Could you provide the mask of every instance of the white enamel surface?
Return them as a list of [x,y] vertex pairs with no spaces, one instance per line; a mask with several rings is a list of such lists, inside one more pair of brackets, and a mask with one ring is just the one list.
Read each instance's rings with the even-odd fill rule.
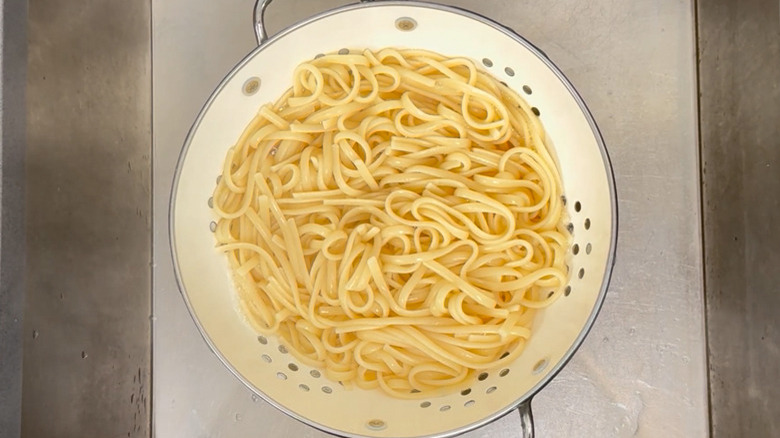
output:
[[[609,257],[613,223],[610,185],[603,157],[590,123],[568,87],[539,57],[510,36],[486,24],[456,13],[410,5],[374,5],[368,8],[346,10],[322,17],[291,31],[256,51],[232,72],[194,127],[180,164],[173,196],[172,235],[178,276],[192,312],[213,347],[244,381],[284,410],[327,429],[353,435],[384,436],[423,436],[449,432],[479,423],[509,409],[539,384],[566,355],[591,317],[598,300]],[[494,369],[485,381],[475,382],[469,395],[456,394],[429,400],[406,401],[392,399],[377,391],[346,390],[333,382],[310,376],[309,368],[295,362],[291,355],[280,353],[273,338],[264,346],[238,313],[225,258],[214,249],[215,242],[208,223],[216,219],[207,204],[226,153],[261,104],[274,100],[290,85],[293,67],[319,53],[333,52],[342,49],[379,48],[388,46],[429,49],[447,55],[468,56],[481,64],[483,57],[492,60],[493,68],[485,68],[519,92],[525,84],[534,91],[526,100],[541,111],[541,119],[554,143],[563,176],[568,211],[574,226],[574,242],[580,245],[580,254],[572,258],[571,294],[560,299],[537,319],[537,329],[523,354],[503,377]],[[242,93],[242,85],[251,77],[261,78],[260,92],[249,98]],[[396,29],[395,20],[400,17],[412,17],[418,24],[416,29],[407,33]],[[376,418],[385,422],[386,428],[378,431],[367,428],[367,422]],[[541,373],[533,374],[533,366],[543,359],[550,363]],[[577,200],[583,205],[579,214],[572,209]],[[515,70],[513,78],[504,73],[505,66]],[[287,367],[292,361],[300,367],[296,372]],[[323,385],[333,389],[330,395],[322,391]],[[587,243],[593,248],[589,255],[584,254]],[[431,407],[419,407],[422,401],[430,401]],[[590,229],[584,229],[585,219],[590,219]],[[264,353],[272,359],[270,364],[262,359]],[[299,384],[310,387],[308,393],[300,389]],[[584,269],[584,278],[578,279],[579,269]],[[488,394],[490,386],[498,389]]]

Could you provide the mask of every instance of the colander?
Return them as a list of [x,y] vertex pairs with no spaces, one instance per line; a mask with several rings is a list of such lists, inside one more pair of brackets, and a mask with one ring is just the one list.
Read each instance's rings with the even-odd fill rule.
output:
[[[452,7],[413,1],[383,1],[358,3],[325,12],[290,27],[269,39],[263,25],[263,13],[271,0],[257,1],[253,20],[259,45],[233,69],[211,95],[190,130],[178,162],[171,199],[170,229],[175,271],[184,300],[206,342],[223,363],[256,394],[289,415],[312,426],[337,435],[353,437],[449,437],[474,429],[518,408],[524,436],[533,436],[530,400],[565,365],[586,336],[604,300],[614,260],[617,231],[616,191],[607,152],[594,120],[576,90],[545,54],[510,29],[475,13]],[[211,208],[210,197],[226,153],[261,105],[274,100],[290,87],[293,68],[319,53],[389,47],[426,49],[452,56],[467,56],[524,96],[542,121],[554,145],[561,171],[573,242],[568,264],[570,280],[562,297],[536,317],[533,334],[522,355],[508,367],[482,372],[469,388],[452,394],[420,400],[401,400],[388,397],[378,390],[347,389],[297,360],[273,337],[258,336],[239,311],[226,257],[215,249],[214,231],[217,218]]]

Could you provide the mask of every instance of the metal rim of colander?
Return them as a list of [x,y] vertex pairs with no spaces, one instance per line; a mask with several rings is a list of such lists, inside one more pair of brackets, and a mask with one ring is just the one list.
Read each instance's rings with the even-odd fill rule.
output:
[[543,379],[513,402],[480,420],[452,430],[416,437],[421,438],[443,438],[456,436],[490,423],[516,409],[529,401],[557,375],[571,359],[589,333],[602,307],[611,278],[615,260],[618,231],[618,207],[613,168],[600,131],[587,105],[563,72],[549,59],[545,53],[513,30],[485,16],[463,8],[412,0],[389,0],[380,2],[370,2],[351,4],[328,10],[296,23],[279,32],[254,49],[237,64],[222,80],[209,97],[189,130],[177,161],[169,202],[168,226],[171,253],[175,277],[179,291],[198,330],[212,352],[235,377],[264,400],[287,415],[305,424],[333,435],[354,438],[372,438],[368,435],[354,434],[328,427],[297,414],[267,395],[241,375],[217,348],[198,319],[185,291],[178,263],[174,230],[175,200],[182,167],[194,135],[213,102],[230,80],[251,60],[266,48],[298,29],[332,15],[356,9],[390,6],[411,6],[455,13],[483,23],[508,36],[530,51],[552,71],[566,88],[585,116],[595,138],[601,154],[608,182],[611,211],[611,231],[606,265],[600,290],[586,323],[578,336],[563,356],[552,368]]

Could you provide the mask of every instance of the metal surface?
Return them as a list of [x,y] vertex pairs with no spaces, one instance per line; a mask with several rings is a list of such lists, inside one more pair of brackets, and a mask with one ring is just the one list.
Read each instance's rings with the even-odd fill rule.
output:
[[699,2],[700,104],[705,245],[712,429],[712,437],[780,437],[780,387],[775,384],[780,376],[777,364],[780,360],[780,328],[778,324],[780,269],[780,233],[776,230],[780,219],[780,76],[780,5],[777,0],[752,0],[739,2],[721,1]]
[[0,231],[0,437],[18,437],[21,431],[22,339],[24,290],[24,171],[25,137],[24,91],[26,68],[26,54],[27,2],[18,0],[2,0],[0,4]]
[[[656,2],[579,2],[571,0],[545,4],[527,1],[462,1],[445,2],[474,10],[512,27],[547,53],[573,82],[595,115],[613,159],[620,202],[620,243],[612,287],[594,330],[567,368],[533,400],[538,436],[600,437],[649,436],[690,437],[706,435],[708,428],[702,291],[696,131],[693,11],[690,3],[667,0]],[[239,437],[250,435],[319,437],[323,434],[288,418],[264,402],[258,401],[225,369],[201,339],[181,300],[173,277],[167,231],[168,196],[176,158],[190,126],[204,101],[225,73],[255,46],[251,27],[246,22],[252,6],[243,0],[211,1],[153,0],[154,216],[153,236],[154,264],[154,434],[160,437],[222,436]],[[270,32],[345,1],[295,1],[280,3],[268,9]],[[518,415],[511,415],[466,436],[516,436],[521,426]]]
[[22,432],[25,437],[141,437],[149,435],[150,388],[150,173],[151,104],[150,61],[150,4],[146,2],[120,2],[104,0],[69,2],[47,0],[30,2],[29,37],[27,189],[27,229],[28,245],[27,290],[25,316]]

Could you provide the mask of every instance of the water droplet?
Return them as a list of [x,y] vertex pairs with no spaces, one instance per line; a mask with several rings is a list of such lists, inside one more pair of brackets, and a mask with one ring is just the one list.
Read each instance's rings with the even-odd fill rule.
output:
[[242,421],[243,417],[242,414],[238,413],[236,413],[235,416],[235,421],[238,422]]
[[259,398],[256,394],[252,394],[251,398],[253,402],[258,402]]
[[39,332],[37,330],[33,330],[33,334],[32,335],[33,339],[37,339],[38,335],[39,337]]
[[88,356],[88,354],[84,351],[82,351],[81,354],[82,359],[86,359]]

